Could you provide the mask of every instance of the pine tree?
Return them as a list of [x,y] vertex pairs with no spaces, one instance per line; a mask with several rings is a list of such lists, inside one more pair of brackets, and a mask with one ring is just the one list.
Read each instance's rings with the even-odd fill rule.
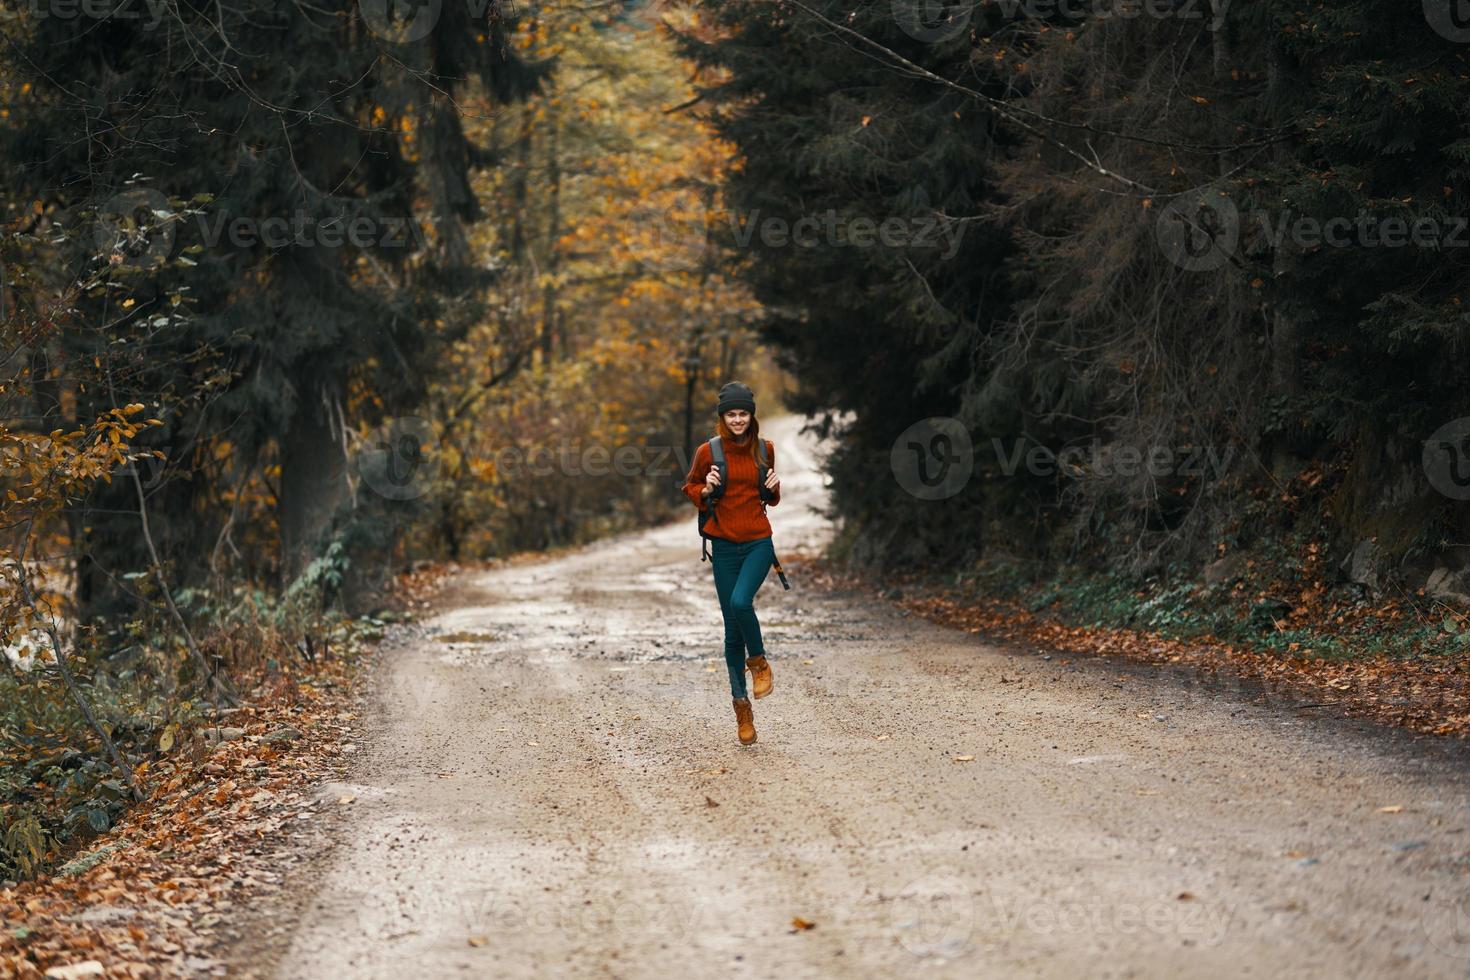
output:
[[[507,47],[507,23],[498,4],[439,4],[437,23],[385,21],[374,3],[279,4],[265,0],[233,0],[167,8],[160,21],[34,15],[16,22],[8,69],[27,82],[29,98],[16,104],[0,150],[13,165],[12,199],[39,216],[32,227],[68,241],[55,280],[90,283],[60,343],[44,355],[77,418],[98,403],[145,402],[168,423],[155,437],[189,478],[161,481],[147,503],[183,578],[197,580],[230,516],[232,497],[257,473],[276,496],[282,572],[289,580],[321,547],[344,495],[348,427],[413,408],[440,344],[475,320],[486,273],[473,267],[463,227],[480,216],[469,173],[494,162],[463,136],[462,112],[489,113],[535,88],[544,68],[523,64]],[[78,506],[73,525],[85,542],[79,593],[94,611],[120,599],[117,575],[142,568],[133,488],[118,484]],[[93,363],[102,376],[87,385],[75,380]]]

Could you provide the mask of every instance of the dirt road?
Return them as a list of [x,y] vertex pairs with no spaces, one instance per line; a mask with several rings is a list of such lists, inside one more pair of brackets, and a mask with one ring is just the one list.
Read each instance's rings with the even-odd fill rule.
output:
[[[755,703],[759,743],[739,746],[719,649],[719,611],[691,521],[613,540],[552,560],[465,577],[460,604],[432,622],[433,638],[386,654],[341,845],[327,861],[279,971],[283,978],[494,976],[747,977],[860,976],[1470,976],[1470,783],[1457,748],[1217,695],[1178,679],[1114,664],[1007,650],[799,580],[785,593],[772,574],[758,599],[777,682],[773,696]],[[823,496],[809,446],[792,419],[766,424],[779,446],[784,500],[772,513],[780,553],[816,547],[828,529],[812,508]]]

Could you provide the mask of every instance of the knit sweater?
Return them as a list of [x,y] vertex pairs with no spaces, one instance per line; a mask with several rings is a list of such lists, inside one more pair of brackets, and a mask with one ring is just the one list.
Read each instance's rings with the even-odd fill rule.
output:
[[[748,542],[772,535],[772,528],[764,512],[757,485],[758,470],[753,451],[754,441],[749,439],[744,446],[722,439],[727,469],[723,495],[716,501],[712,515],[705,525],[704,532],[708,535],[736,542]],[[684,492],[702,512],[706,509],[702,496],[707,474],[714,464],[709,446],[706,441],[698,447],[684,487]],[[775,470],[774,449],[772,444],[767,460],[768,469]],[[780,502],[779,487],[773,499],[765,506],[773,506]]]

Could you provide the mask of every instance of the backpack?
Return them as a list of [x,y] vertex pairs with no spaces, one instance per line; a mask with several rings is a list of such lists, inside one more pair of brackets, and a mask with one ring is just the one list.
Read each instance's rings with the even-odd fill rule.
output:
[[[711,490],[706,507],[698,512],[698,528],[702,541],[702,561],[708,560],[709,541],[713,538],[705,532],[705,525],[723,494],[728,478],[728,471],[721,437],[715,436],[708,441],[712,464],[719,471],[720,483]],[[770,469],[767,462],[773,450],[768,440],[760,439],[754,448],[757,467],[757,485],[763,512],[767,503],[774,498],[774,492],[765,486],[765,481]],[[778,560],[773,557],[773,566],[785,590],[789,590],[790,586]]]

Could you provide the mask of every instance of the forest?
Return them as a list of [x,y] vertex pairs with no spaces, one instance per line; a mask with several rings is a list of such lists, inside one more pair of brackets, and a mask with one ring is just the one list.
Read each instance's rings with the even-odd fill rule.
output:
[[[1456,740],[1470,730],[1470,228],[1470,29],[1453,2],[1218,0],[335,0],[18,0],[0,8],[0,529],[0,883],[43,882],[139,811],[195,779],[224,731],[271,703],[305,714],[334,705],[384,634],[415,619],[413,591],[447,570],[501,565],[679,522],[700,565],[684,480],[725,381],[749,382],[765,415],[792,413],[817,440],[831,541],[798,567],[948,623],[1071,649],[1166,659],[1192,644],[1265,674],[1349,678],[1367,717]],[[24,928],[0,944],[0,972],[62,962],[25,948]]]

